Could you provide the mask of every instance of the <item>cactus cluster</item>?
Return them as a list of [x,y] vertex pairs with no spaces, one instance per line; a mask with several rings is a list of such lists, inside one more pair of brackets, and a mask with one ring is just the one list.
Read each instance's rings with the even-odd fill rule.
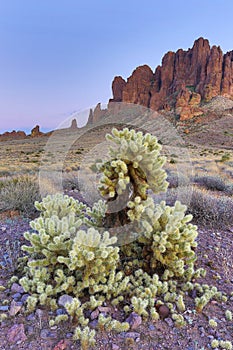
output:
[[102,196],[114,197],[117,195],[121,195],[129,183],[133,185],[134,196],[139,196],[143,199],[147,199],[147,191],[149,187],[155,193],[167,190],[168,184],[166,180],[167,174],[162,168],[166,160],[166,158],[160,154],[161,146],[158,142],[156,137],[148,133],[144,135],[142,132],[136,132],[127,128],[120,130],[113,128],[112,130],[112,134],[107,134],[106,138],[113,143],[114,146],[109,148],[110,161],[98,164],[98,167],[103,175],[101,179],[99,189]]
[[[196,283],[195,279],[206,274],[204,269],[195,269],[197,227],[190,223],[192,216],[185,215],[186,207],[177,201],[172,208],[163,201],[157,205],[148,194],[149,189],[156,193],[167,189],[166,174],[162,167],[166,159],[160,155],[161,147],[154,136],[126,129],[120,131],[113,129],[111,135],[107,135],[107,139],[113,142],[114,147],[110,148],[110,161],[99,164],[99,169],[103,174],[100,183],[100,192],[105,199],[94,204],[92,208],[66,195],[59,194],[47,197],[35,205],[40,214],[31,224],[32,232],[27,232],[23,235],[31,244],[21,247],[27,253],[22,276],[20,282],[26,292],[31,293],[26,302],[28,311],[34,310],[38,304],[47,305],[54,311],[58,308],[58,301],[65,297],[64,307],[67,313],[50,320],[50,326],[72,318],[78,324],[74,334],[74,340],[79,340],[84,350],[95,343],[95,331],[89,329],[89,320],[84,310],[94,310],[107,302],[115,306],[120,304],[126,315],[134,311],[144,318],[150,317],[155,320],[160,319],[159,308],[164,305],[168,308],[176,325],[181,326],[186,324],[182,314],[186,309],[185,294],[196,289],[197,296],[195,303],[197,311],[201,311],[211,298],[223,299],[222,295],[216,288]],[[131,224],[131,234],[135,235],[135,239],[129,243],[118,246],[114,228],[110,232],[104,229],[103,225],[108,209],[109,201],[122,195],[130,185],[132,192],[127,201],[125,210],[127,219]],[[129,329],[129,323],[116,320],[110,316],[106,317],[100,313],[98,320],[98,329],[121,332]],[[231,320],[232,316],[228,311],[227,318]]]

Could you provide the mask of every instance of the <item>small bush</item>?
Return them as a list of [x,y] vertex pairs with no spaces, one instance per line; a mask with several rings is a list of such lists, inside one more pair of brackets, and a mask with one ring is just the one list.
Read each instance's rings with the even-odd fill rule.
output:
[[206,224],[217,227],[221,226],[222,227],[227,227],[232,226],[233,201],[233,199],[226,196],[221,196],[219,197],[208,193],[207,191],[198,189],[194,189],[189,207],[188,208],[188,212],[192,214],[195,220],[199,223]]
[[226,191],[227,187],[227,185],[226,183],[221,177],[217,176],[202,176],[200,177],[196,177],[194,180],[194,182],[200,185],[205,187],[208,191],[209,190]]
[[65,175],[67,176],[63,178],[63,183],[62,181],[63,189],[66,190],[79,190],[79,185],[77,172],[76,174],[71,173],[67,175]]
[[39,185],[35,177],[23,175],[24,176],[19,176],[7,179],[1,183],[0,192],[0,211],[13,210],[18,210],[22,215],[29,216],[33,215],[36,211],[34,206],[35,200],[40,200]]
[[189,181],[189,179],[185,176],[178,173],[168,173],[167,180],[169,184],[169,187],[167,188],[178,188],[176,187],[187,185]]
[[224,162],[230,160],[231,157],[230,156],[228,153],[224,153],[226,154],[222,155],[220,162]]

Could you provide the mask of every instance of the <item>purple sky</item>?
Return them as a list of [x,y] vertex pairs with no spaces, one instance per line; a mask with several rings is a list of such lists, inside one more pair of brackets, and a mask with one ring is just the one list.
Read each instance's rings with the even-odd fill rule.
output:
[[187,49],[193,45],[193,41],[201,36],[209,39],[211,45],[220,45],[224,52],[233,50],[233,29],[232,22],[233,4],[232,0],[159,1],[151,0],[140,1],[134,0],[96,0],[90,1],[68,0],[0,0],[0,133],[12,129],[28,131],[37,124],[41,125],[42,130],[53,129],[74,111],[86,110],[100,102],[105,104],[111,96],[111,84],[115,75],[121,75],[126,79],[138,65],[147,64],[154,70],[157,65],[161,63],[162,56],[169,50],[175,51],[179,48]]

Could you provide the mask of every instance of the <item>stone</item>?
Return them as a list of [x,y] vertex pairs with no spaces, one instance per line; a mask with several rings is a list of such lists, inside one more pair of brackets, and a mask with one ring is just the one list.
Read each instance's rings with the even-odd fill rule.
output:
[[58,300],[58,305],[61,306],[65,307],[65,304],[68,303],[72,303],[73,299],[73,297],[65,294],[61,296]]
[[66,314],[66,310],[64,309],[59,308],[59,309],[56,310],[56,314],[57,316]]
[[99,311],[103,313],[108,314],[112,312],[112,308],[110,307],[103,306],[99,306],[98,309]]
[[34,327],[29,325],[29,326],[26,327],[26,332],[27,336],[29,336],[35,334],[35,330]]
[[10,343],[15,344],[15,343],[20,344],[24,342],[27,338],[26,334],[25,333],[25,329],[23,324],[14,324],[9,330],[7,334],[7,339]]
[[21,299],[21,302],[24,304],[26,304],[26,302],[29,296],[29,294],[24,294]]
[[53,349],[54,350],[64,350],[68,348],[69,344],[69,342],[67,340],[63,339],[61,340],[57,343]]
[[35,312],[35,316],[39,319],[42,319],[44,314],[44,311],[38,308]]
[[9,306],[7,305],[3,306],[0,306],[0,311],[1,311],[5,312],[9,310]]
[[16,293],[12,295],[13,299],[16,300],[20,299],[21,297],[21,293]]
[[96,329],[98,326],[98,321],[99,320],[95,319],[91,321],[90,321],[88,325],[91,329]]
[[140,333],[136,332],[123,332],[119,334],[121,338],[131,338],[133,339],[140,338]]
[[22,286],[17,283],[13,283],[11,287],[11,292],[14,293],[19,293],[23,294],[25,292]]
[[30,322],[31,321],[35,321],[35,314],[33,313],[31,314],[29,314],[26,318],[26,320]]
[[99,308],[95,309],[93,312],[92,311],[90,316],[91,320],[97,319],[99,315],[100,311],[97,309]]
[[148,327],[150,331],[154,331],[156,329],[154,325],[149,325],[149,327]]
[[174,327],[174,321],[169,317],[167,317],[164,321],[167,323],[169,327]]
[[10,316],[14,316],[22,309],[22,305],[24,305],[20,302],[16,302],[14,299],[11,303],[10,308],[9,314]]
[[138,328],[142,323],[142,317],[136,313],[134,312],[133,311],[125,321],[128,322],[132,330],[134,330]]
[[57,333],[56,332],[52,332],[48,329],[42,329],[40,333],[40,337],[43,339],[47,339],[45,340],[49,339],[58,337],[57,336]]
[[159,305],[158,312],[159,314],[161,319],[163,319],[167,318],[170,313],[170,312],[169,308],[165,305],[161,305],[160,307]]
[[112,350],[119,350],[121,348],[116,344],[112,344]]

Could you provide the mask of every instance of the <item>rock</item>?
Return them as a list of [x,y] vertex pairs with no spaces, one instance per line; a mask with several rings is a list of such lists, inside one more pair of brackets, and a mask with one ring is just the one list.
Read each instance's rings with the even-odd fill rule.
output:
[[66,338],[69,339],[73,337],[73,333],[70,333],[70,332],[66,334]]
[[118,77],[115,77],[112,83],[112,88],[114,99],[110,100],[110,102],[121,102],[122,100],[123,91],[125,87],[126,83],[126,81],[120,76],[116,76]]
[[131,338],[133,339],[140,338],[140,333],[136,332],[123,332],[119,334],[121,338]]
[[43,339],[47,339],[45,340],[49,339],[58,337],[57,336],[57,333],[56,332],[52,332],[48,329],[42,329],[40,335],[40,337]]
[[93,123],[93,111],[91,108],[89,112],[88,122],[87,123],[88,125]]
[[63,339],[62,340],[61,339],[57,345],[54,345],[56,346],[52,349],[55,350],[64,350],[68,348],[69,344],[67,340]]
[[0,134],[0,141],[6,141],[8,140],[23,139],[27,137],[25,132],[23,131],[17,131],[13,130],[12,132],[6,132],[2,134]]
[[21,302],[24,304],[26,304],[26,302],[29,296],[29,294],[24,294],[21,299]]
[[98,310],[103,313],[108,314],[112,312],[112,308],[110,307],[100,306],[99,305]]
[[88,326],[92,329],[96,329],[98,326],[98,321],[99,320],[95,319],[94,320],[89,322]]
[[72,303],[73,299],[73,297],[65,294],[61,296],[58,300],[58,305],[61,306],[65,307],[65,304],[68,303]]
[[33,335],[35,332],[35,331],[34,327],[29,325],[29,326],[26,327],[26,332],[27,336]]
[[35,321],[35,314],[33,313],[29,315],[26,317],[26,320],[30,322],[31,321]]
[[39,318],[40,319],[43,317],[44,313],[44,311],[40,309],[37,309],[35,312],[35,316]]
[[76,118],[75,120],[74,118],[71,123],[70,129],[74,130],[78,129],[77,122]]
[[22,286],[16,283],[13,283],[11,287],[11,292],[14,293],[19,293],[23,294],[25,292]]
[[[124,87],[122,93],[122,100],[123,102],[139,104],[144,106],[149,107],[150,95],[150,90],[154,75],[150,67],[146,65],[144,65],[135,69],[131,76],[131,77],[128,78],[127,82]],[[118,95],[117,98],[118,100]],[[115,102],[115,97],[114,100]]]
[[[187,51],[180,49],[175,52],[170,51],[165,54],[162,60],[162,64],[153,72],[149,66],[145,65],[136,68],[126,82],[121,76],[115,77],[112,84],[112,88],[113,98],[108,102],[122,102],[139,104],[157,111],[164,110],[173,110],[180,116],[181,120],[188,120],[203,114],[201,106],[202,101],[207,102],[219,95],[233,99],[233,50],[224,54],[219,46],[210,47],[208,39],[200,38],[194,42],[193,47],[188,49]],[[96,110],[95,121],[100,115],[98,106],[98,114]]]
[[169,317],[168,316],[165,320],[165,321],[168,325],[170,327],[174,327],[174,323],[172,319]]
[[149,327],[149,330],[154,331],[156,329],[154,325],[149,325],[148,329]]
[[60,309],[62,308],[56,310],[56,314],[57,316],[66,314],[66,310],[64,309]]
[[15,316],[22,308],[22,304],[21,302],[17,302],[14,300],[11,302],[9,314],[11,316]]
[[98,308],[92,312],[90,316],[91,319],[93,320],[98,318],[100,311],[99,312]]
[[170,313],[170,312],[169,308],[165,305],[161,305],[160,307],[159,305],[158,312],[159,314],[161,319],[163,319],[167,318]]
[[25,329],[23,324],[14,324],[9,330],[7,334],[7,340],[11,343],[16,344],[14,343],[20,344],[26,340],[27,338],[26,334],[25,333]]
[[31,132],[30,136],[32,137],[36,137],[44,135],[43,134],[40,130],[40,129],[39,125],[36,125],[31,131]]
[[0,306],[0,311],[1,311],[5,312],[9,310],[9,306],[7,305],[3,306]]
[[21,293],[16,293],[12,295],[13,299],[16,300],[20,299],[21,297]]
[[126,320],[126,322],[128,322],[132,330],[134,330],[138,328],[142,323],[142,317],[136,313],[134,312],[132,312]]

